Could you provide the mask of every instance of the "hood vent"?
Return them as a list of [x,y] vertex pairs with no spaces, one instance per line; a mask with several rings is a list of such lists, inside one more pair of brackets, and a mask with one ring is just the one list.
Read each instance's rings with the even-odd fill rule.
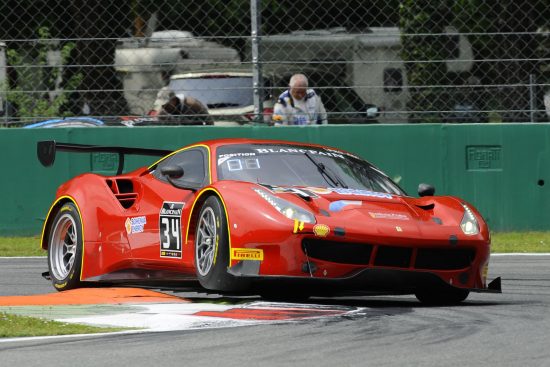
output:
[[122,206],[123,208],[127,209],[131,207],[135,202],[138,196],[136,192],[134,192],[134,186],[132,181],[128,179],[120,179],[110,180],[110,179],[105,181],[116,198]]

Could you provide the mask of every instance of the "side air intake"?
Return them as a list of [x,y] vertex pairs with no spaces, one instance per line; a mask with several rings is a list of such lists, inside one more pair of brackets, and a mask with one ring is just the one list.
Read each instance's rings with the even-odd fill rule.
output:
[[114,180],[106,180],[106,182],[116,198],[122,206],[123,208],[127,209],[131,207],[135,202],[137,198],[138,194],[134,190],[134,186],[132,181],[127,179],[116,179]]

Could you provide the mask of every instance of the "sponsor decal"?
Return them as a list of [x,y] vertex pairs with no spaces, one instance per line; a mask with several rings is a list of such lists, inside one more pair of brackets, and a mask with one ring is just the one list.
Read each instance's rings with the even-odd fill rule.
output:
[[297,148],[292,148],[259,148],[253,149],[259,154],[270,154],[293,153],[299,153],[303,154],[308,153],[313,155],[326,156],[335,157],[344,159],[344,154],[328,151],[324,151],[311,149]]
[[275,193],[289,193],[297,195],[303,197],[313,198],[317,198],[319,197],[308,188],[306,188],[302,189],[293,187],[283,187],[270,185],[266,184],[261,185],[268,189],[272,192]]
[[141,216],[139,217],[127,218],[125,222],[125,226],[127,234],[131,234],[142,233],[144,230],[144,226],[147,222],[146,223],[146,218],[145,216]]
[[403,232],[402,228],[400,226],[396,226],[395,228],[397,232]]
[[362,201],[341,200],[329,203],[329,210],[334,212],[338,212],[342,210],[347,206],[355,205],[356,206],[360,206],[362,205]]
[[391,194],[371,191],[369,190],[354,189],[344,188],[330,188],[331,191],[337,193],[341,195],[352,195],[363,196],[381,198],[391,199],[393,198]]
[[316,236],[321,237],[327,237],[330,232],[330,228],[328,225],[322,224],[317,224],[313,227],[313,231]]
[[306,189],[314,193],[322,195],[329,194],[332,192],[331,190],[327,188],[311,187],[307,187]]
[[[256,153],[252,152],[235,152],[237,153],[232,153],[222,154],[218,156],[218,166],[220,166],[224,163],[229,160],[232,161],[239,161],[239,159],[243,158],[247,158],[251,157],[256,156]],[[233,160],[231,159],[234,158]],[[257,158],[256,161],[257,163]]]
[[171,258],[182,258],[182,249],[181,220],[182,210],[185,204],[182,202],[163,202],[162,208],[160,209],[159,216],[160,253],[160,257]]
[[294,220],[294,224],[293,233],[298,233],[298,232],[303,230],[304,228],[304,222],[296,220]]
[[231,251],[231,260],[263,260],[264,258],[263,250],[261,249],[236,248],[232,248]]
[[392,194],[367,190],[358,189],[340,188],[322,188],[308,187],[307,190],[322,195],[326,195],[332,193],[336,193],[342,195],[351,195],[371,197],[390,199],[394,199],[393,198]]
[[406,215],[404,214],[394,213],[387,213],[373,212],[369,212],[369,214],[372,218],[379,219],[384,219],[403,220],[407,220],[411,219]]

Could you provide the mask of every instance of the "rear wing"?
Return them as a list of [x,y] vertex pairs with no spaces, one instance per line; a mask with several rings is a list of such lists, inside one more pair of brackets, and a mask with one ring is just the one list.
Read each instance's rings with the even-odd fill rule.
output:
[[117,171],[117,175],[121,175],[124,165],[124,156],[128,154],[139,155],[158,156],[162,157],[172,152],[172,150],[151,149],[145,148],[122,147],[116,146],[102,146],[78,144],[58,143],[52,139],[48,141],[39,141],[37,144],[37,154],[39,162],[45,167],[49,167],[53,165],[57,151],[75,152],[79,153],[102,152],[118,153],[119,157],[119,162]]

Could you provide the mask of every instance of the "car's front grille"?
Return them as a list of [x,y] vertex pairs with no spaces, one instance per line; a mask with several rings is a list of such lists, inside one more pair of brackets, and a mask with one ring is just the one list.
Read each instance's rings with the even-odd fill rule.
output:
[[369,264],[372,250],[372,246],[367,244],[350,243],[334,241],[328,241],[312,239],[305,239],[302,243],[302,248],[307,255],[312,258],[338,263],[347,264],[365,265]]
[[441,248],[425,248],[405,247],[342,242],[313,239],[304,239],[302,243],[302,249],[309,258],[343,264],[362,265],[370,265],[378,267],[408,268],[430,270],[457,270],[467,268],[475,258],[475,249]]
[[471,264],[475,257],[475,251],[472,249],[444,249],[423,248],[418,249],[415,264],[415,268],[421,269],[440,270],[454,270],[466,268]]
[[375,266],[395,267],[402,268],[409,268],[413,249],[409,247],[378,246],[378,249],[374,261]]

